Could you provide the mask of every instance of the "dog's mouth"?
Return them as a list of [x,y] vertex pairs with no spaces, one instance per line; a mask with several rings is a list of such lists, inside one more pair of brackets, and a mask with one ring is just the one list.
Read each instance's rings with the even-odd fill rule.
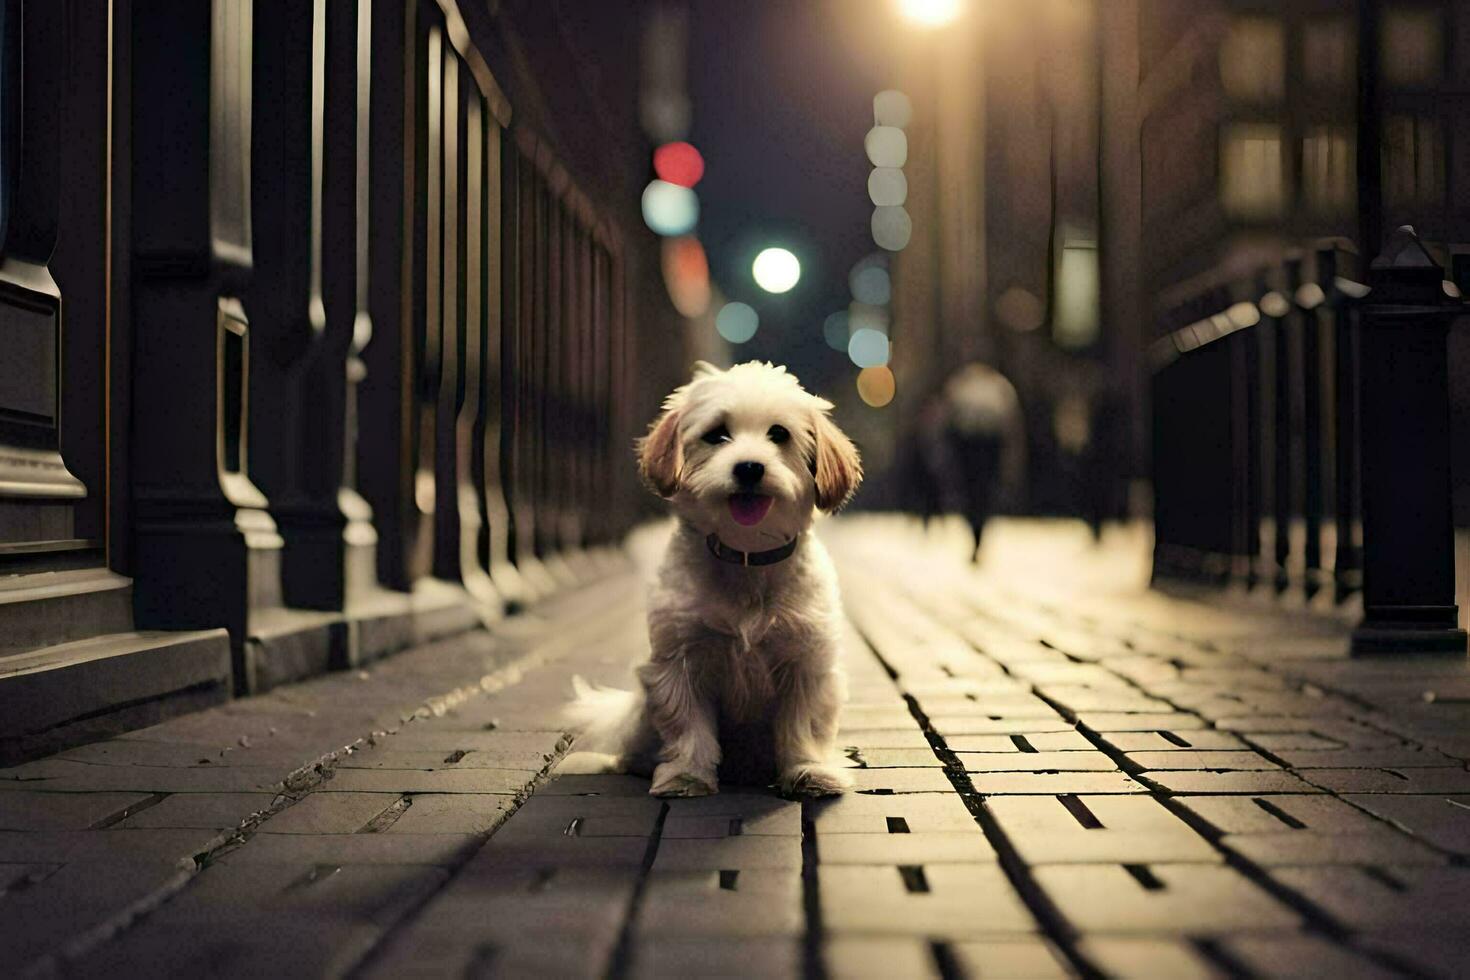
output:
[[773,497],[764,494],[748,493],[736,493],[729,496],[728,505],[732,519],[739,525],[748,527],[761,523],[773,504]]

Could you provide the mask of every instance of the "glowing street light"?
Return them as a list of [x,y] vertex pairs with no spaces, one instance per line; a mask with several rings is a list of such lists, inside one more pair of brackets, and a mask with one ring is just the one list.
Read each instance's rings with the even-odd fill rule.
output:
[[794,254],[785,248],[771,247],[763,250],[756,256],[752,265],[752,274],[756,284],[766,291],[775,294],[785,293],[794,287],[800,279],[801,271],[800,262]]
[[898,0],[898,8],[901,15],[914,24],[926,28],[935,28],[948,24],[958,17],[962,9],[962,0]]

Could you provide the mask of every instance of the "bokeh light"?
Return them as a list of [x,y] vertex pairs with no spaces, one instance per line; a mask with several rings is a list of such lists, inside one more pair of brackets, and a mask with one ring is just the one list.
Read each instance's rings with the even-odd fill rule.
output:
[[887,270],[876,264],[855,268],[849,278],[850,287],[853,298],[860,303],[876,306],[886,305],[891,297],[891,282]]
[[896,387],[894,375],[889,367],[884,365],[865,368],[859,372],[856,383],[859,395],[866,405],[879,409],[889,404],[895,395]]
[[1260,320],[1260,312],[1256,305],[1247,301],[1243,301],[1232,305],[1224,312],[1230,321],[1237,329],[1244,329],[1256,325]]
[[875,329],[863,328],[853,332],[848,344],[848,354],[851,361],[860,368],[879,367],[888,364],[890,349],[889,338]]
[[690,189],[662,180],[653,180],[646,187],[641,199],[642,215],[648,227],[656,233],[666,237],[683,235],[693,230],[699,218],[699,204],[697,195]]
[[881,206],[874,209],[871,223],[873,240],[881,247],[889,251],[899,251],[906,247],[912,234],[912,223],[910,217],[902,206]]
[[750,340],[758,330],[759,318],[754,308],[742,302],[732,301],[722,307],[716,317],[716,328],[721,337],[732,343],[744,343]]
[[662,253],[662,267],[666,288],[672,304],[681,315],[692,319],[704,315],[711,303],[711,289],[707,256],[699,240],[691,236],[664,239]]
[[879,126],[870,129],[864,139],[865,152],[873,166],[883,168],[902,168],[907,160],[907,138],[903,130],[890,126]]
[[827,345],[835,351],[847,352],[850,335],[848,313],[844,311],[837,311],[827,316],[823,323],[823,338]]
[[921,27],[932,28],[945,25],[957,18],[963,7],[962,0],[898,0],[898,8],[903,17]]
[[1004,291],[995,303],[995,314],[1000,323],[1014,332],[1027,332],[1037,329],[1043,324],[1045,317],[1044,303],[1035,294],[1020,286],[1011,286]]
[[874,96],[874,116],[876,125],[904,128],[911,122],[913,113],[912,104],[908,96],[900,90],[885,90]]
[[880,167],[871,170],[867,184],[868,190],[872,204],[880,206],[897,206],[905,203],[908,189],[907,179],[902,169],[889,167]]
[[763,250],[756,256],[752,266],[752,274],[755,281],[761,288],[771,293],[785,293],[794,287],[800,279],[801,269],[800,262],[794,254],[785,248],[771,247]]
[[658,177],[663,181],[687,188],[693,188],[703,176],[705,168],[704,160],[698,150],[688,142],[674,142],[662,145],[655,149],[653,156],[653,166]]

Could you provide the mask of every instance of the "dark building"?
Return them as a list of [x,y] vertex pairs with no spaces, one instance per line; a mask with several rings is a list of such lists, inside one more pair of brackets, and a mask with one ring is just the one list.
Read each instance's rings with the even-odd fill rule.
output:
[[685,365],[682,344],[662,342],[657,254],[636,213],[649,148],[635,121],[637,23],[612,11],[579,10],[571,31],[547,5],[527,2],[218,0],[179,4],[17,0],[0,9],[0,642],[0,759],[11,760],[313,673],[365,662],[416,642],[470,628],[583,576],[640,508],[627,446]]

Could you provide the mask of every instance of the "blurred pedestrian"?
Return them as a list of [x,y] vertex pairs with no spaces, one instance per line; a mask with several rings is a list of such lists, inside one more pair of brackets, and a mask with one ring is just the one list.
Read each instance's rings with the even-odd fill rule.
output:
[[984,527],[996,510],[1019,503],[1025,456],[1025,427],[1018,397],[1012,383],[995,369],[977,362],[967,365],[951,376],[931,402],[921,412],[914,442],[927,478],[929,504],[941,512],[961,514],[969,525],[973,541],[972,562],[978,562]]

